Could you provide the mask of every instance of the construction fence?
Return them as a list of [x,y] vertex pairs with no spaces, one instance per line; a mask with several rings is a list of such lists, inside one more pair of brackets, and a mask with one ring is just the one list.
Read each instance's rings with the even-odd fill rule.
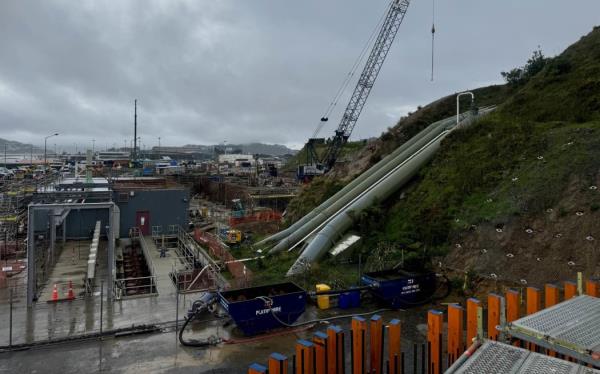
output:
[[[310,340],[299,339],[293,349],[295,354],[289,358],[277,352],[271,353],[266,364],[254,363],[248,367],[248,374],[300,374],[343,373],[362,374],[405,373],[440,374],[451,368],[453,372],[456,366],[475,352],[471,342],[510,340],[513,345],[539,354],[561,359],[569,363],[575,363],[582,371],[592,366],[600,368],[600,353],[576,348],[571,344],[565,348],[557,344],[554,350],[503,335],[503,326],[507,326],[524,316],[530,316],[547,308],[555,307],[561,301],[573,300],[578,296],[600,298],[600,280],[590,279],[585,282],[564,281],[562,289],[554,284],[546,284],[543,289],[528,287],[522,291],[510,289],[503,295],[490,293],[484,302],[471,297],[464,306],[457,304],[448,304],[444,310],[431,309],[427,313],[427,323],[426,344],[422,344],[420,351],[417,344],[402,345],[402,328],[400,320],[394,319],[384,324],[379,314],[367,319],[353,316],[349,333],[337,326],[330,326],[324,331],[316,332]],[[496,357],[489,364],[494,365],[496,360],[508,360],[509,358]],[[548,339],[539,336],[540,341]],[[592,331],[596,327],[588,326]]]

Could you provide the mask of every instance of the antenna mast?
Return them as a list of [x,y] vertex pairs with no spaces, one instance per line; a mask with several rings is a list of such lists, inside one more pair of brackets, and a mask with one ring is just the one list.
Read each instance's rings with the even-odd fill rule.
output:
[[431,31],[432,35],[431,48],[431,80],[433,83],[434,79],[434,49],[435,29],[435,0],[432,0],[432,27]]
[[135,99],[134,102],[134,140],[133,144],[134,144],[133,150],[132,157],[134,160],[137,159],[137,153],[136,148],[137,150],[137,99]]

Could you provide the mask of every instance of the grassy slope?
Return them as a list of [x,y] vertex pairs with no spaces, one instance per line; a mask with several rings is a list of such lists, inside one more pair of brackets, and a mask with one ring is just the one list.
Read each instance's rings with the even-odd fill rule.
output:
[[[286,222],[289,224],[296,221],[342,188],[352,178],[363,172],[433,122],[454,115],[456,111],[455,95],[449,95],[416,111],[408,116],[403,118],[392,128],[388,129],[375,143],[365,146],[364,142],[351,142],[344,147],[341,157],[352,160],[349,162],[338,164],[329,174],[315,179],[311,184],[305,186],[299,195],[291,201],[288,207]],[[477,106],[483,106],[494,105],[502,103],[514,89],[506,85],[494,85],[473,90],[477,98]],[[303,148],[288,164],[286,168],[296,167],[299,162],[305,162],[305,151]],[[461,102],[461,108],[468,108],[470,104],[468,97],[462,97]]]
[[595,184],[600,165],[600,28],[596,29],[556,58],[541,72],[535,76],[492,115],[467,129],[455,132],[446,141],[432,164],[421,171],[419,178],[408,194],[406,199],[398,200],[390,210],[378,238],[397,241],[412,248],[426,247],[437,254],[449,249],[452,238],[461,236],[460,231],[475,230],[478,224],[487,223],[500,226],[515,217],[535,215],[559,205],[572,179],[578,180],[581,188]]
[[[381,242],[390,242],[397,248],[405,248],[407,256],[427,250],[430,255],[446,254],[457,238],[464,238],[481,226],[500,227],[524,217],[535,217],[550,207],[562,212],[565,200],[574,179],[579,192],[599,180],[600,160],[600,28],[593,31],[549,63],[544,69],[523,86],[493,86],[475,90],[479,106],[503,103],[495,113],[466,129],[454,132],[444,142],[441,150],[430,165],[422,169],[419,175],[407,189],[363,214],[355,228],[364,238],[362,250],[366,256]],[[455,107],[454,95],[450,95],[425,107],[401,121],[381,137],[375,146],[358,153],[357,158],[368,158],[367,166],[374,163],[433,121],[452,115]],[[340,173],[313,182],[289,208],[293,221],[342,187],[344,182],[339,181]],[[597,215],[600,208],[600,195],[586,190],[588,210]],[[285,271],[277,259],[269,260],[272,275]],[[326,261],[320,265],[321,270],[336,266]],[[456,261],[465,261],[459,255]],[[538,243],[543,250],[545,243]]]

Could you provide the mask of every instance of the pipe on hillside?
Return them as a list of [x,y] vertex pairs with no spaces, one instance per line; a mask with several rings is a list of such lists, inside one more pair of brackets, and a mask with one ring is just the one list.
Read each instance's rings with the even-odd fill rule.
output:
[[339,199],[344,197],[348,194],[362,182],[369,177],[385,166],[412,144],[435,129],[437,126],[449,124],[453,118],[447,118],[431,124],[399,147],[389,155],[387,155],[374,165],[355,178],[339,191],[331,197],[289,227],[254,244],[260,247],[285,238],[307,223],[325,209]]
[[373,184],[363,191],[349,203],[329,218],[327,222],[323,223],[305,236],[304,240],[317,231],[320,227],[325,226],[317,234],[288,271],[288,277],[304,270],[305,264],[314,262],[323,256],[335,243],[339,236],[352,226],[353,222],[350,212],[356,214],[373,204],[374,200],[384,200],[408,182],[434,155],[439,148],[442,140],[453,130],[467,126],[479,117],[492,111],[496,107],[488,107],[483,109],[476,115],[466,117],[457,126],[453,124],[441,128],[441,132],[437,136],[394,167],[391,171],[381,177]]
[[307,235],[328,220],[336,213],[343,208],[400,163],[407,159],[411,155],[453,123],[454,117],[434,123],[420,132],[402,145],[391,154],[376,164],[377,168],[367,174],[363,178],[355,179],[354,183],[349,184],[350,188],[339,196],[335,195],[306,216],[301,225],[292,226],[293,230],[273,248],[268,252],[271,254],[292,248],[300,241],[304,240]]
[[367,191],[361,196],[337,215],[321,229],[288,271],[286,275],[289,276],[298,274],[306,270],[306,265],[314,262],[320,259],[333,246],[340,235],[352,226],[353,220],[351,213],[355,215],[371,205],[376,200],[384,200],[408,182],[419,170],[423,166],[432,159],[436,151],[439,149],[441,141],[450,133],[450,130],[445,130],[403,162],[378,181],[377,185]]

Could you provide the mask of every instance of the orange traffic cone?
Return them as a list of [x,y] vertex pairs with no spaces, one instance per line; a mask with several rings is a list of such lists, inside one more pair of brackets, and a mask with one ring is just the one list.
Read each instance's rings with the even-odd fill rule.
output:
[[55,283],[54,286],[52,294],[52,299],[50,300],[54,301],[58,301],[58,293],[57,286]]
[[68,295],[67,298],[68,300],[72,300],[75,299],[74,293],[72,285],[72,281],[70,279],[69,281]]

